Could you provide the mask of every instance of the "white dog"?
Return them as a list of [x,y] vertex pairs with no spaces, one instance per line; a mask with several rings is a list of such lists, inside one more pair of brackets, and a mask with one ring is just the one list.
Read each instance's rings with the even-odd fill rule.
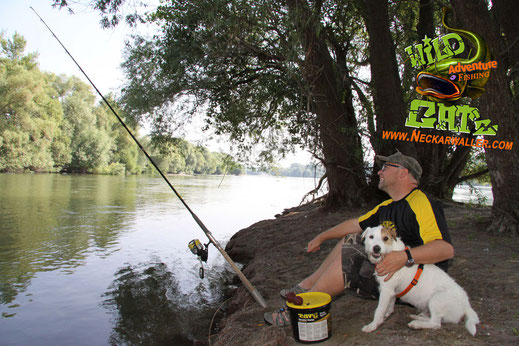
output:
[[[474,336],[476,332],[476,326],[479,322],[477,314],[470,306],[466,292],[449,276],[434,264],[425,264],[417,284],[410,289],[401,299],[417,308],[422,313],[410,316],[413,320],[407,326],[417,329],[428,328],[434,329],[440,328],[442,322],[458,323],[464,315],[466,319],[465,325],[468,331]],[[385,282],[383,277],[374,274],[379,284],[380,295],[378,305],[375,312],[373,321],[361,329],[365,332],[373,332],[392,313],[397,295],[406,289],[414,279],[418,269],[418,264],[411,267],[405,266],[395,273],[391,279]],[[374,228],[367,228],[362,235],[365,242],[365,249],[370,261],[375,264],[380,262],[385,255],[393,251],[401,251],[405,249],[405,245],[396,235],[395,231],[379,226]]]

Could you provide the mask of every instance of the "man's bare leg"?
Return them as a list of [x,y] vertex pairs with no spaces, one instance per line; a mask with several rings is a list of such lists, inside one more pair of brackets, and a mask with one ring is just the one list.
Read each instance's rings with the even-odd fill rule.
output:
[[[299,283],[300,286],[306,289],[312,289],[316,283],[320,281],[322,276],[325,275],[327,276],[331,274],[334,275],[338,274],[338,279],[343,282],[342,287],[344,289],[344,281],[342,273],[342,246],[344,242],[344,237],[338,241],[338,242],[316,271],[311,275]],[[327,277],[326,281],[330,279]]]
[[[342,246],[344,242],[344,238],[342,238],[332,250],[319,267],[312,275],[302,281],[299,285],[304,288],[308,289],[313,292],[324,292],[334,296],[338,295],[343,291],[345,286],[342,265]],[[286,316],[287,312],[286,310],[282,311],[281,310],[270,313],[265,313],[264,319],[270,324],[274,324],[278,325],[278,323],[274,323],[274,321],[278,321],[284,318],[287,322]],[[284,322],[280,325],[286,325]]]
[[343,271],[342,266],[342,253],[340,253],[339,256],[336,256],[334,261],[328,265],[327,269],[323,272],[319,278],[310,290],[314,292],[324,292],[329,294],[333,297],[343,292],[345,287]]

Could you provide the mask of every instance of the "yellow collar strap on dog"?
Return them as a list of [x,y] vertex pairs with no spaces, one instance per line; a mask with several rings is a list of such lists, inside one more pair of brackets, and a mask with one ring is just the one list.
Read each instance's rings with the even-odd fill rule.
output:
[[[405,295],[406,294],[417,284],[423,270],[424,266],[423,264],[420,264],[418,267],[417,271],[412,281],[403,291],[396,295],[397,298],[399,298]],[[407,246],[406,249],[408,249]]]

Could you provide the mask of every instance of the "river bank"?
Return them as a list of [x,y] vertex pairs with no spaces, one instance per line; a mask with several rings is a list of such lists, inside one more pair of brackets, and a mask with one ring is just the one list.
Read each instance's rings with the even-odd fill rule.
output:
[[[481,320],[476,337],[470,335],[462,324],[446,324],[439,330],[413,330],[407,327],[408,315],[415,312],[414,308],[397,304],[394,314],[376,331],[370,334],[363,333],[360,328],[371,321],[378,301],[363,299],[348,290],[345,295],[333,301],[331,309],[332,319],[332,337],[322,345],[357,345],[378,342],[393,345],[399,344],[446,345],[509,345],[519,343],[519,290],[516,285],[519,280],[519,239],[492,235],[485,231],[491,220],[490,208],[446,202],[444,208],[456,253],[448,273],[468,292],[472,306]],[[235,234],[228,243],[226,249],[232,258],[243,265],[243,272],[262,294],[269,306],[266,311],[272,311],[282,306],[284,302],[278,293],[280,289],[290,287],[314,271],[336,242],[326,241],[317,253],[307,254],[304,250],[308,241],[317,234],[347,219],[361,215],[366,209],[343,209],[333,212],[322,212],[319,203],[315,203],[286,210],[274,219],[261,221]],[[287,345],[296,344],[290,327],[281,328],[267,325],[263,320],[263,310],[253,299],[241,284],[232,294],[225,308],[225,316],[220,323],[220,332],[211,339],[213,345]]]

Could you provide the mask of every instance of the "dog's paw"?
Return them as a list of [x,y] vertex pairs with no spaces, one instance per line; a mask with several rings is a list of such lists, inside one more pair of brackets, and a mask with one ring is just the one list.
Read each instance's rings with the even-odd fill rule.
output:
[[[416,319],[408,323],[408,327],[415,329],[422,329],[422,324],[420,320],[418,319]],[[417,315],[416,317],[418,317]]]
[[363,332],[369,333],[377,329],[377,327],[374,323],[370,323],[370,324],[364,326],[362,329]]
[[426,321],[430,320],[430,317],[422,313],[418,315],[411,314],[408,316],[414,320],[422,321]]
[[409,321],[408,325],[410,328],[417,329],[437,329],[441,327],[441,323],[429,320],[414,320],[410,322]]

